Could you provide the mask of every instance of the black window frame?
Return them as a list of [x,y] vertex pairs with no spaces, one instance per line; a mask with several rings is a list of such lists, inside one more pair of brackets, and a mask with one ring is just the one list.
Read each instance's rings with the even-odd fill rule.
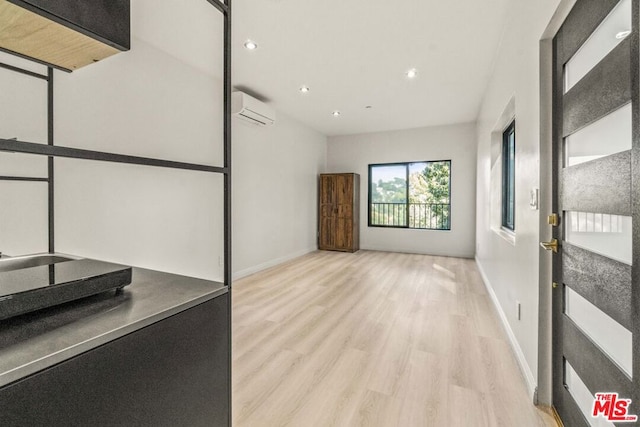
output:
[[[377,163],[368,165],[368,201],[367,205],[368,215],[367,214],[368,227],[419,230],[442,231],[451,231],[452,215],[452,194],[451,190],[452,180],[452,159],[444,159],[442,160],[434,160],[386,163]],[[449,164],[449,180],[448,185],[449,195],[447,228],[431,228],[411,227],[409,219],[409,165],[419,163],[441,163],[445,162]],[[372,224],[372,172],[375,167],[388,167],[390,166],[406,166],[406,172],[406,225],[396,225]]]
[[[503,132],[502,137],[502,212],[501,223],[502,227],[514,233],[516,224],[516,210],[515,199],[516,195],[515,186],[515,168],[516,146],[516,123],[514,118]],[[513,145],[510,144],[510,136],[513,135]],[[509,209],[511,212],[511,217],[509,217]]]

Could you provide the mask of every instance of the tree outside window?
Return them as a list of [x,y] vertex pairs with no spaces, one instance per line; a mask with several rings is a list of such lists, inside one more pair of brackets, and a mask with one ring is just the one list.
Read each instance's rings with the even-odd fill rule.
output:
[[450,217],[451,213],[450,196],[451,160],[444,161],[430,161],[406,163],[385,164],[369,165],[369,226],[443,230],[450,230]]

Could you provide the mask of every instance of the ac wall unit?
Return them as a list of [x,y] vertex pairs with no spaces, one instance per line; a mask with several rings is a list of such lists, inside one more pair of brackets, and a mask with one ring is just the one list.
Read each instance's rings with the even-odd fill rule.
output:
[[241,119],[261,126],[268,125],[273,125],[275,121],[275,110],[257,99],[245,93],[237,91],[232,93],[232,114]]

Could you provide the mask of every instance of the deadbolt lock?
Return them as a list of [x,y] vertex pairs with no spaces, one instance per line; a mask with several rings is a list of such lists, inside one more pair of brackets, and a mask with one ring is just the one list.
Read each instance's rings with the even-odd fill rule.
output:
[[556,213],[552,213],[552,214],[548,216],[548,224],[555,227],[559,225],[559,218],[557,214]]
[[552,282],[552,288],[554,288],[554,289],[558,287],[558,283],[556,282]]

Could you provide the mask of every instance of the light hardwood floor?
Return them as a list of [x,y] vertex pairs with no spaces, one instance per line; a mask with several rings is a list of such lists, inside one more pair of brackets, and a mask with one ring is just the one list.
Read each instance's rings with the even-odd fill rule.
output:
[[233,426],[284,426],[426,426],[479,427],[490,426],[521,427],[556,426],[552,418],[532,405],[516,362],[473,260],[394,253],[360,251],[354,254],[331,252],[316,252],[235,282],[233,293]]

